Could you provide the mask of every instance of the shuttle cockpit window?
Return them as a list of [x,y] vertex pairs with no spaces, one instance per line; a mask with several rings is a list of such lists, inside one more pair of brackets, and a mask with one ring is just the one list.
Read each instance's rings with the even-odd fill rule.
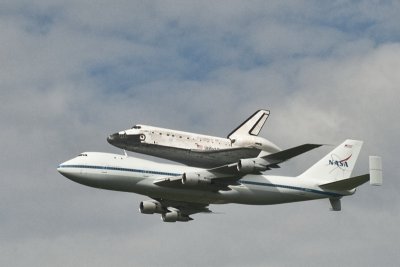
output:
[[137,125],[136,125],[131,128],[133,129],[141,129],[141,126]]

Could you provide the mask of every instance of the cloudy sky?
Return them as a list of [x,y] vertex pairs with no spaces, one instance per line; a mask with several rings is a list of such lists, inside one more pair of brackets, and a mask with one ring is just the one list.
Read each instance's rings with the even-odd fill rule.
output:
[[[400,177],[397,169],[400,103],[400,5],[397,1],[127,1],[9,1],[0,2],[0,149],[2,173],[0,183],[0,266],[343,266],[399,266],[398,246],[400,239]],[[308,142],[338,144],[348,137],[366,141],[355,171],[358,175],[367,172],[369,155],[383,155],[385,182],[383,187],[361,186],[354,196],[342,199],[342,212],[330,212],[328,200],[271,206],[215,205],[211,207],[222,214],[198,214],[191,223],[163,224],[158,216],[139,215],[138,204],[145,196],[99,190],[76,184],[56,172],[58,164],[84,151],[122,152],[106,143],[106,135],[138,123],[224,136],[258,108],[271,109],[271,115],[260,135],[285,148]],[[297,175],[329,151],[329,147],[319,149],[283,165],[279,173],[283,175]]]

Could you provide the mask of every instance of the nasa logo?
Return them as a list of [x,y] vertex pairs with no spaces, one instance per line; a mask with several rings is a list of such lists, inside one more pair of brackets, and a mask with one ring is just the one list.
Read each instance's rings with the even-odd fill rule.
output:
[[340,167],[340,168],[345,167],[349,167],[347,161],[350,159],[352,155],[351,155],[348,157],[342,160],[336,160],[332,159],[335,157],[332,155],[331,154],[331,159],[329,161],[329,165]]

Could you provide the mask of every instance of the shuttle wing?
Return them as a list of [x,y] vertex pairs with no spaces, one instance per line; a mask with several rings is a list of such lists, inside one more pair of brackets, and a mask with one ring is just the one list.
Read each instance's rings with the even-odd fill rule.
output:
[[190,150],[191,158],[187,159],[186,165],[192,165],[192,161],[195,161],[197,157],[199,164],[198,162],[197,166],[202,167],[200,162],[204,162],[204,166],[211,167],[217,167],[228,163],[237,161],[243,158],[251,158],[256,157],[260,154],[261,150],[253,147],[240,147],[236,148],[232,148],[213,150]]
[[306,144],[291,148],[259,158],[248,158],[242,159],[237,162],[218,167],[191,173],[185,173],[180,176],[169,177],[158,179],[153,183],[160,186],[169,186],[178,187],[191,186],[197,189],[202,189],[214,191],[225,190],[230,190],[228,186],[238,184],[238,181],[244,176],[248,174],[258,174],[263,171],[269,170],[273,168],[279,168],[279,164],[299,155],[321,146],[317,144]]
[[[206,168],[211,168],[221,166],[233,162],[235,162],[242,158],[251,158],[256,157],[260,154],[261,150],[253,147],[242,147],[222,149],[212,150],[186,149],[168,146],[158,146],[156,150],[151,145],[145,144],[141,144],[141,146],[134,149],[128,148],[127,150],[145,154],[159,157],[195,167]],[[157,154],[153,152],[157,150]]]

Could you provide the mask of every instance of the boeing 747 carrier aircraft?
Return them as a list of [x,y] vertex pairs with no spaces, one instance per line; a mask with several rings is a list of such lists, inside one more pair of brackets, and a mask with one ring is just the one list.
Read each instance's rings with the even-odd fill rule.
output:
[[268,110],[258,110],[225,138],[180,131],[138,124],[129,129],[110,135],[106,140],[111,144],[115,146],[126,150],[163,158],[187,165],[196,167],[211,168],[238,161],[243,158],[250,158],[277,152],[281,150],[276,145],[264,138],[258,136],[270,113]]
[[371,184],[378,185],[382,184],[382,166],[380,157],[370,157],[370,173],[352,177],[351,175],[362,145],[362,141],[346,140],[340,145],[303,173],[296,177],[265,175],[260,173],[276,167],[282,162],[315,148],[320,145],[306,144],[260,157],[243,159],[236,162],[209,169],[191,167],[179,165],[163,164],[136,158],[114,154],[91,152],[85,152],[74,158],[59,165],[57,170],[66,177],[78,183],[97,188],[135,193],[147,196],[151,199],[142,201],[139,206],[140,212],[146,214],[159,213],[164,222],[188,221],[192,220],[192,215],[201,212],[211,212],[208,206],[214,204],[236,203],[240,204],[265,205],[320,199],[325,198],[329,199],[333,210],[337,211],[341,209],[341,198],[355,193],[355,188],[370,180]]

